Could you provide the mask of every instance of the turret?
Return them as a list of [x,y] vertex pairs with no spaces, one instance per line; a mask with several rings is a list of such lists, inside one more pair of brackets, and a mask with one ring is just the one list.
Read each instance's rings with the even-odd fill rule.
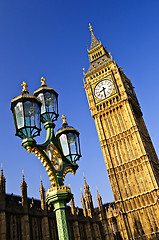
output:
[[82,197],[81,195],[81,201],[83,209],[83,213],[86,218],[87,215],[87,211],[86,206],[85,199],[83,195],[82,189],[81,188],[81,193]]
[[27,203],[27,185],[25,181],[24,174],[24,172],[22,176],[21,190],[22,202],[22,206],[26,205],[25,206],[28,204]]
[[103,205],[101,195],[100,197],[99,193],[97,188],[97,198],[98,206],[101,216],[102,220],[103,219],[105,218],[105,214],[104,207]]
[[39,190],[40,194],[41,204],[41,209],[46,210],[46,206],[45,197],[45,189],[43,185],[42,180],[41,181],[41,185]]
[[89,189],[89,186],[86,181],[85,176],[84,178],[84,189],[85,201],[87,209],[88,216],[92,218],[93,216],[94,209],[93,205],[92,196]]
[[74,197],[73,195],[71,201],[70,199],[71,212],[74,216],[76,213],[75,202],[74,201]]
[[5,194],[5,186],[6,180],[4,176],[3,171],[2,164],[1,166],[1,170],[0,183],[0,194]]

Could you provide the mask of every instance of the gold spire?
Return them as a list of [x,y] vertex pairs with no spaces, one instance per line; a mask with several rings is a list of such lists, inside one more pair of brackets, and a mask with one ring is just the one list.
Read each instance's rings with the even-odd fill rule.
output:
[[24,80],[22,84],[21,83],[22,88],[23,86],[22,93],[26,93],[24,94],[29,93],[27,88],[28,86]]
[[89,24],[89,28],[91,33],[91,43],[90,50],[97,46],[101,44],[102,43],[98,41],[95,36],[93,32],[93,30],[91,24]]
[[41,77],[41,84],[42,82],[41,87],[46,86],[47,86],[45,82],[47,80],[43,77]]

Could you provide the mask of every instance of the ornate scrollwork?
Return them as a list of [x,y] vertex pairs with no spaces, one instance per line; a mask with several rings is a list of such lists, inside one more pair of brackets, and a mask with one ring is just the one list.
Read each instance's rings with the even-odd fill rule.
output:
[[[36,147],[32,147],[34,148],[27,148],[26,150],[30,153],[36,154],[34,155],[38,157],[38,159],[41,159],[41,161],[43,164],[43,165],[45,168],[48,174],[50,182],[51,182],[51,186],[54,187],[57,185],[56,182],[55,176],[51,166],[50,165],[47,159],[46,160],[46,155],[44,153],[46,152],[41,151]],[[55,171],[57,171],[56,168]],[[50,161],[51,163],[51,160]]]
[[62,166],[62,159],[60,154],[56,147],[52,144],[49,144],[47,147],[47,154],[50,160],[53,165],[54,166],[56,167],[55,171],[58,172],[61,170]]
[[65,178],[65,177],[68,172],[70,172],[74,175],[75,175],[75,171],[69,166],[65,168],[67,169],[64,170],[63,177],[63,183]]

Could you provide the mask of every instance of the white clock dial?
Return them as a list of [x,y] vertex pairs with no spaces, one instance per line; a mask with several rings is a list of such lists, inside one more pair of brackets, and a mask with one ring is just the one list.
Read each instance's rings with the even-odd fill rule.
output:
[[103,99],[104,99],[110,96],[114,89],[114,86],[113,81],[112,81],[108,79],[105,79],[101,81],[95,86],[94,93],[95,97],[102,100]]

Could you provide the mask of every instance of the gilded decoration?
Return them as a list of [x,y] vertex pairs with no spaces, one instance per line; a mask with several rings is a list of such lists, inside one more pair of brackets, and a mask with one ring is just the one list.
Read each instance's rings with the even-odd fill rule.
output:
[[53,166],[50,164],[49,163],[47,158],[46,160],[46,156],[43,151],[40,151],[39,148],[35,147],[28,147],[26,150],[30,153],[36,154],[34,155],[38,157],[38,159],[41,159],[41,161],[43,164],[43,165],[45,168],[48,174],[50,182],[51,182],[51,186],[54,187],[57,185],[56,182],[55,175],[52,169]]
[[27,88],[28,86],[24,80],[23,83],[21,84],[22,88],[23,86],[22,93],[29,93]]
[[46,151],[49,153],[47,154],[50,160],[53,165],[54,166],[57,168],[55,169],[57,172],[61,170],[62,166],[62,159],[60,154],[56,147],[52,144],[49,144],[47,147]]

